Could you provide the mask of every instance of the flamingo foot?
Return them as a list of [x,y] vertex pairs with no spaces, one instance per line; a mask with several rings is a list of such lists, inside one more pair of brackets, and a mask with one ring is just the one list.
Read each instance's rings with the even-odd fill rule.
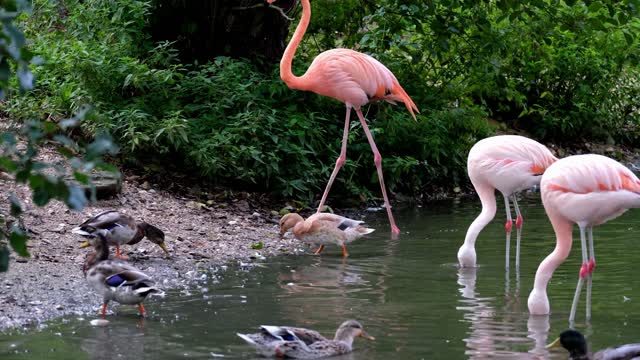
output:
[[589,266],[587,263],[583,263],[580,269],[580,270],[579,274],[580,278],[585,278],[589,273]]
[[512,221],[508,220],[507,221],[505,224],[505,229],[507,233],[511,233],[513,224],[512,225]]
[[522,229],[523,221],[523,217],[521,216],[517,216],[516,223],[517,230],[518,229]]
[[324,245],[320,245],[320,246],[314,253],[314,255],[320,255],[324,248]]
[[107,304],[105,303],[103,303],[100,313],[103,316],[105,316],[106,312]]
[[595,261],[594,259],[590,259],[590,260],[587,266],[588,266],[588,271],[590,275],[594,270],[595,268]]
[[138,305],[140,312],[140,313],[143,317],[145,314],[145,309],[142,303],[139,303]]

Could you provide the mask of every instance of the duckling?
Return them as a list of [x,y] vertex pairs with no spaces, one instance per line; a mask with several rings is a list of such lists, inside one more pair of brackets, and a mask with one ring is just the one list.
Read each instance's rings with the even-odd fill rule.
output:
[[291,229],[295,237],[300,240],[313,243],[321,244],[314,254],[319,255],[327,244],[335,244],[342,247],[343,258],[348,256],[345,245],[376,230],[362,225],[365,222],[350,219],[345,217],[329,213],[317,213],[309,217],[305,220],[298,213],[290,213],[283,216],[279,222],[280,230],[280,237],[283,238],[285,233]]
[[108,302],[113,300],[123,304],[134,305],[138,305],[141,315],[145,315],[145,310],[142,303],[148,295],[153,293],[162,294],[162,291],[152,285],[153,281],[149,276],[136,268],[120,260],[108,260],[109,253],[107,237],[110,231],[106,230],[97,230],[94,237],[89,239],[87,245],[82,243],[81,247],[86,247],[90,245],[95,248],[95,253],[89,255],[83,267],[83,272],[88,283],[92,287],[103,296],[103,304],[100,314],[105,315]]
[[555,348],[561,346],[569,351],[569,359],[574,360],[630,360],[640,358],[640,343],[624,345],[612,348],[608,348],[597,352],[592,356],[588,353],[586,340],[580,332],[573,330],[566,330],[560,334],[559,338],[553,341],[551,344],[547,345],[547,349]]
[[366,333],[361,324],[355,320],[347,320],[340,325],[336,332],[333,340],[327,339],[316,331],[308,329],[284,326],[260,326],[260,333],[248,334],[242,334],[238,333],[236,334],[248,343],[256,348],[257,352],[263,356],[271,357],[305,359],[313,359],[344,354],[348,353],[352,351],[352,344],[355,337],[363,337],[371,340],[375,340],[375,338]]
[[[106,230],[106,235],[108,243],[116,246],[116,258],[127,259],[127,256],[121,254],[120,245],[124,244],[133,245],[141,241],[145,236],[152,242],[159,246],[167,255],[169,252],[165,244],[165,236],[163,232],[156,227],[145,222],[136,222],[132,217],[114,210],[109,210],[96,215],[87,220],[71,231],[82,236],[90,238],[95,236],[96,231],[101,230]],[[85,241],[85,247],[90,245]]]

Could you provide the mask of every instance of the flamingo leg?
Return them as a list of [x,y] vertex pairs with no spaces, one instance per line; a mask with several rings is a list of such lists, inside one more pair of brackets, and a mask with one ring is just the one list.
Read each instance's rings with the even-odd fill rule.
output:
[[506,246],[505,265],[506,270],[509,268],[510,252],[510,246],[511,232],[513,223],[510,210],[509,197],[504,195],[506,213],[507,219],[505,224],[506,236]]
[[106,313],[107,303],[103,303],[100,313],[101,315],[105,316]]
[[586,319],[590,321],[591,315],[591,305],[592,283],[592,273],[595,267],[595,257],[593,241],[593,229],[590,225],[589,230],[589,235],[588,239],[589,243],[589,253],[590,259],[588,264],[589,270],[587,282],[587,289],[586,310]]
[[342,250],[343,258],[345,258],[349,256],[348,252],[347,254],[346,246],[343,244],[342,246]]
[[145,314],[145,309],[142,303],[140,303],[138,304],[139,310],[141,315],[144,316]]
[[572,304],[569,320],[570,324],[573,324],[575,320],[575,315],[580,294],[582,287],[584,283],[584,278],[588,276],[588,266],[587,245],[585,233],[585,226],[579,224],[581,240],[581,246],[583,262],[579,274],[579,279],[578,283]]
[[324,245],[320,245],[320,246],[314,253],[314,255],[319,255],[323,250],[325,246]]
[[396,226],[391,209],[391,207],[386,192],[381,164],[382,160],[380,153],[378,150],[371,133],[367,125],[364,117],[360,109],[359,108],[355,109],[357,114],[362,125],[374,155],[374,160],[376,167],[381,188],[385,205],[391,226],[391,230],[393,235],[397,235],[400,233],[400,229]]
[[346,110],[346,114],[344,130],[341,151],[331,175],[322,197],[318,208],[316,213],[320,213],[328,196],[329,191],[340,169],[344,163],[346,159],[346,155],[348,136],[351,110],[351,106],[347,105]]
[[523,222],[523,218],[520,212],[515,193],[512,197],[516,214],[516,226],[517,230],[516,249],[516,271],[520,270],[519,269],[520,263],[520,251],[521,237]]

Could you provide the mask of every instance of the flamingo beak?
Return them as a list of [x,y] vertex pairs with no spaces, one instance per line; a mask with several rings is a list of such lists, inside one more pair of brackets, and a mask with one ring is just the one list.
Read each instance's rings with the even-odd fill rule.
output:
[[269,5],[273,4],[276,0],[266,0],[266,3]]
[[556,348],[561,346],[560,339],[561,338],[557,338],[551,343],[549,344],[544,348],[549,349]]
[[376,338],[372,336],[367,333],[366,331],[362,330],[361,329],[360,337],[363,337],[369,340],[374,341],[375,339]]

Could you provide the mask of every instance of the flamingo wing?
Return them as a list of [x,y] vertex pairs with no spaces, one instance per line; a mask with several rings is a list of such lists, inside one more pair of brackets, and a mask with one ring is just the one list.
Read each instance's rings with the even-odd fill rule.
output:
[[401,86],[393,73],[376,59],[368,55],[349,49],[332,49],[322,53],[315,58],[306,73],[302,77],[307,83],[306,89],[322,95],[331,97],[358,108],[373,100],[384,100],[392,103],[403,102],[414,119],[416,119],[415,112],[419,113],[418,108]]

